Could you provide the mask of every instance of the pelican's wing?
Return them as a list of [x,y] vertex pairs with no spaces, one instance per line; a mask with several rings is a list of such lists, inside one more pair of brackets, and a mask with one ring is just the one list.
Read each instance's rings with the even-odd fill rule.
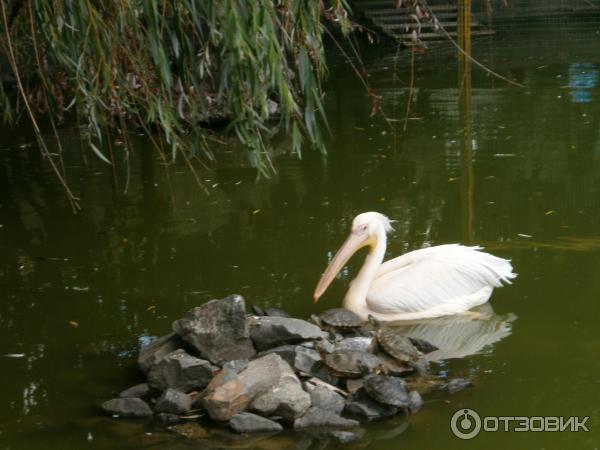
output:
[[427,248],[411,252],[381,264],[369,291],[367,300],[370,310],[384,314],[420,312],[440,307],[443,303],[463,299],[500,286],[516,276],[509,261],[481,251],[481,247],[466,247],[455,243]]

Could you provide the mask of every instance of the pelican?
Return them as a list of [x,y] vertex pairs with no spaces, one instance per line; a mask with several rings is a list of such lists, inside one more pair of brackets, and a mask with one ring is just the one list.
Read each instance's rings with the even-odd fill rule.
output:
[[370,247],[365,261],[356,278],[352,281],[344,299],[344,306],[366,321],[370,315],[378,320],[387,321],[416,320],[465,313],[471,309],[488,302],[494,287],[500,287],[515,277],[510,261],[481,251],[481,247],[469,247],[458,244],[447,244],[416,250],[390,260],[383,262],[386,250],[386,234],[393,230],[390,221],[385,215],[375,212],[366,212],[354,217],[351,233],[333,258],[318,282],[313,296],[315,304],[352,255],[362,247]]

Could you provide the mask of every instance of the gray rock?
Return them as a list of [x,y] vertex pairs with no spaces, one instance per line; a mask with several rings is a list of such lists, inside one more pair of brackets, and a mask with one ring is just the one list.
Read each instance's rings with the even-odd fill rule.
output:
[[153,413],[148,404],[141,399],[131,397],[133,398],[117,398],[106,401],[100,406],[104,411],[110,415],[117,415],[126,418],[142,418],[151,416]]
[[285,419],[291,421],[305,413],[311,405],[310,395],[302,389],[301,383],[290,368],[290,373],[282,374],[281,378],[266,392],[254,398],[249,408],[264,416],[277,416]]
[[375,401],[366,393],[364,389],[359,389],[346,403],[345,412],[364,418],[370,421],[389,417],[395,415],[399,410],[395,407],[382,404]]
[[316,407],[312,407],[302,416],[294,421],[294,428],[297,429],[317,427],[353,428],[359,426],[359,422],[355,420],[345,418],[333,412]]
[[346,431],[331,431],[326,434],[336,443],[340,445],[344,445],[356,442],[360,439],[358,435],[352,432]]
[[258,350],[264,350],[285,344],[290,344],[299,343],[308,340],[323,338],[327,336],[319,327],[303,320],[292,318],[262,316],[264,317],[253,317],[251,321],[250,331],[250,335],[254,344]]
[[453,394],[473,385],[471,381],[465,379],[459,378],[450,380],[444,387],[444,391],[445,389],[449,394]]
[[155,340],[141,349],[138,358],[138,365],[142,371],[142,372],[147,373],[151,368],[155,364],[165,355],[183,347],[183,343],[180,338],[176,333],[172,333]]
[[149,385],[146,383],[140,383],[142,384],[135,385],[123,391],[119,395],[119,397],[124,398],[143,398],[149,396],[151,391]]
[[201,357],[221,366],[226,361],[251,358],[256,352],[249,337],[249,330],[246,316],[244,299],[238,295],[233,295],[220,300],[212,300],[201,306],[191,309],[183,318],[173,322],[173,328],[184,341],[198,352]]
[[154,365],[148,374],[148,383],[151,387],[161,390],[171,388],[186,392],[195,389],[204,387],[209,383],[213,376],[215,369],[208,361],[194,357],[188,354],[183,350],[179,349],[166,355]]
[[409,401],[410,399],[409,409],[411,413],[415,413],[421,409],[424,404],[424,402],[420,394],[416,391],[411,391],[409,394]]
[[160,412],[174,414],[183,414],[191,409],[192,401],[189,395],[177,390],[169,388],[164,391],[160,397],[159,397],[155,406],[155,411]]
[[[288,364],[277,354],[269,354],[250,361],[246,367],[234,364],[225,364],[223,370],[216,375],[206,388],[201,398],[201,404],[207,411],[212,419],[220,421],[228,421],[236,414],[243,412],[254,399],[273,390],[274,388],[283,384],[285,380],[293,380],[284,386],[291,389],[295,384],[300,385],[299,381]],[[282,409],[288,411],[283,404]]]
[[314,385],[310,383],[305,383],[304,386],[306,391],[309,393],[311,401],[311,406],[334,412],[334,413],[339,414],[343,411],[345,404],[345,399],[339,394],[333,390],[323,385]]
[[296,357],[296,351],[297,345],[284,345],[272,348],[259,353],[259,357],[267,354],[274,353],[278,355],[288,363],[292,366],[294,366],[294,362]]
[[275,432],[280,431],[284,428],[278,423],[255,414],[244,412],[233,416],[228,425],[235,431],[240,433],[261,432]]

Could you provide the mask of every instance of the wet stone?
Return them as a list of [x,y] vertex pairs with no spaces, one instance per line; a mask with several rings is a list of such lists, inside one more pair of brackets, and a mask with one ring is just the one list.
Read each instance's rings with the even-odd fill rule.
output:
[[466,388],[473,386],[472,382],[466,379],[460,378],[450,380],[444,387],[444,390],[448,392],[449,394],[453,394],[458,392]]
[[177,389],[185,392],[195,389],[204,387],[209,383],[213,376],[215,369],[208,361],[194,357],[188,354],[183,350],[179,349],[166,355],[156,364],[152,368],[148,374],[148,384],[152,387],[161,390],[169,388]]
[[155,411],[159,412],[175,414],[183,414],[191,409],[192,401],[189,395],[177,390],[169,388],[164,391],[157,401],[155,407]]
[[264,351],[259,354],[260,357],[264,355],[273,353],[278,355],[285,361],[292,366],[294,366],[296,356],[296,352],[297,346],[289,344],[288,345],[284,345],[272,348]]
[[124,398],[143,398],[149,396],[151,391],[149,385],[146,383],[142,383],[137,385],[136,385],[122,391],[119,395],[119,397]]
[[220,365],[230,360],[245,359],[251,358],[256,353],[249,337],[249,330],[246,316],[244,299],[238,295],[233,295],[220,300],[212,300],[201,306],[192,309],[182,318],[173,323],[174,331],[203,358],[215,364]]
[[239,433],[264,432],[275,432],[280,431],[284,428],[279,423],[257,415],[255,414],[244,412],[233,416],[228,425],[235,431]]
[[116,415],[125,418],[140,418],[152,416],[153,413],[147,403],[138,398],[116,398],[104,402],[101,406],[106,413],[110,415]]
[[420,394],[416,391],[411,391],[409,394],[409,409],[411,413],[415,413],[420,410],[423,406],[424,402]]
[[328,336],[319,327],[303,320],[292,318],[262,316],[264,317],[253,317],[251,321],[250,332],[251,337],[254,344],[258,350],[264,350],[285,344],[296,344],[304,341],[322,338]]
[[358,441],[361,438],[357,434],[347,431],[331,431],[326,434],[337,444],[342,445],[350,444]]
[[171,426],[168,429],[174,433],[189,439],[204,439],[210,437],[210,433],[203,427],[199,424],[195,422],[188,422],[184,423]]
[[302,416],[294,421],[294,428],[297,429],[319,427],[350,428],[359,427],[359,422],[355,420],[345,418],[333,412],[316,407],[312,407]]
[[177,424],[185,421],[185,419],[182,419],[180,415],[169,413],[158,413],[157,415],[156,413],[156,418],[161,424],[166,426],[169,425]]
[[180,338],[176,333],[171,333],[155,340],[148,345],[142,348],[138,357],[138,365],[142,371],[142,372],[147,373],[152,367],[155,364],[166,355],[174,351],[183,347],[183,343]]

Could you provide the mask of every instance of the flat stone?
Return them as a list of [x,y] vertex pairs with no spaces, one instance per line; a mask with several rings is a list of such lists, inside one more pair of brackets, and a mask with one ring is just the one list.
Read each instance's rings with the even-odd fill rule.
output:
[[366,393],[364,389],[359,389],[346,403],[345,412],[359,416],[370,421],[389,417],[395,415],[399,410],[395,407],[382,404],[374,400]]
[[445,389],[449,394],[453,394],[473,385],[471,381],[461,378],[451,379],[444,387],[444,391]]
[[259,353],[259,357],[267,354],[274,353],[278,355],[285,361],[293,367],[295,362],[297,345],[287,344],[289,345],[284,345],[272,348]]
[[285,344],[294,344],[309,340],[324,338],[327,334],[315,325],[303,320],[292,318],[263,316],[261,317],[252,317],[250,327],[250,335],[255,346],[259,350],[264,350]]
[[355,420],[345,418],[333,412],[316,407],[312,407],[302,416],[294,421],[294,428],[297,429],[317,427],[351,428],[357,427],[359,426],[359,422]]
[[168,335],[158,338],[140,350],[138,358],[138,365],[142,371],[142,372],[147,373],[151,368],[155,364],[166,355],[174,351],[183,347],[183,343],[180,338],[176,333],[170,333]]
[[[284,387],[293,388],[295,384],[301,385],[290,366],[278,354],[268,354],[251,361],[245,365],[228,364],[224,365],[223,370],[216,375],[206,388],[201,398],[201,403],[213,420],[222,421],[229,421],[233,416],[246,410],[254,399],[268,393],[288,380]],[[283,401],[282,410],[293,413],[293,409],[288,410]],[[261,400],[266,402],[269,398]],[[301,402],[299,410],[303,407]],[[305,393],[309,400],[309,395]],[[261,403],[257,404],[262,407]]]
[[264,416],[277,416],[287,420],[291,421],[305,413],[307,409],[311,406],[311,399],[309,394],[303,390],[300,382],[291,369],[289,373],[283,374],[279,381],[275,384],[266,392],[254,398],[250,405],[250,409]]
[[228,425],[235,431],[240,433],[261,432],[275,432],[280,431],[284,428],[279,423],[257,415],[255,414],[244,412],[233,416]]
[[159,412],[175,414],[183,414],[191,409],[192,401],[191,397],[185,393],[174,389],[169,388],[164,391],[157,401],[155,407],[155,411]]
[[211,365],[209,361],[203,360],[190,355],[183,350],[179,349],[166,355],[152,367],[148,374],[148,383],[151,387],[161,390],[171,388],[186,392],[205,387],[213,377],[216,368]]
[[340,394],[329,388],[323,385],[314,385],[310,383],[304,383],[305,390],[309,393],[311,401],[311,406],[334,412],[334,413],[339,414],[342,412],[345,406],[345,399]]
[[124,398],[143,398],[149,396],[151,391],[149,385],[146,383],[140,383],[142,384],[135,385],[123,391],[119,394],[119,397]]
[[249,330],[246,316],[244,299],[238,295],[233,295],[220,300],[212,300],[201,306],[192,309],[182,318],[173,323],[173,330],[203,358],[215,364],[220,365],[230,360],[245,359],[251,358],[255,354],[255,350],[249,337]]
[[414,391],[409,392],[409,409],[411,413],[415,413],[420,410],[423,406],[424,402],[421,396],[418,392],[413,390]]
[[124,418],[140,418],[152,416],[153,412],[147,403],[141,399],[131,397],[133,398],[117,398],[109,400],[103,403],[101,407],[108,415],[117,415]]

